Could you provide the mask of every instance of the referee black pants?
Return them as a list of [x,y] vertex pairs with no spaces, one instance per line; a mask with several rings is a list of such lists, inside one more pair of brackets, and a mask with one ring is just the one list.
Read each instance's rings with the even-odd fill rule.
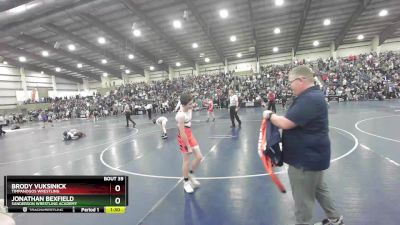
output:
[[151,119],[152,117],[151,115],[152,111],[151,113],[152,110],[151,109],[147,109],[148,118]]
[[272,111],[276,113],[276,105],[275,101],[269,101],[268,104],[268,108],[266,109],[271,110],[272,108]]
[[125,113],[126,119],[126,121],[127,125],[125,126],[129,127],[129,121],[131,121],[133,125],[134,128],[136,124],[131,118],[131,117],[130,113]]
[[234,106],[230,106],[230,117],[232,124],[232,126],[235,126],[235,117],[236,119],[240,126],[241,124],[241,120],[240,120],[236,110],[236,107]]

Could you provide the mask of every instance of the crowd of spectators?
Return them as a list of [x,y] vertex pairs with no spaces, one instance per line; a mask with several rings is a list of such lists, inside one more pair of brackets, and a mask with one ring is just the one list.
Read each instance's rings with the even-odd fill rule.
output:
[[[89,117],[95,113],[101,116],[120,115],[123,111],[124,105],[129,104],[134,114],[145,114],[147,105],[152,104],[154,113],[167,113],[173,111],[178,101],[181,92],[191,92],[200,109],[204,99],[212,99],[218,107],[227,107],[229,89],[235,90],[238,94],[242,105],[248,104],[254,106],[260,105],[261,100],[268,101],[268,92],[272,91],[275,95],[278,102],[293,98],[292,93],[288,85],[288,73],[294,66],[305,64],[311,67],[316,75],[316,81],[329,100],[334,99],[348,101],[400,98],[400,80],[399,76],[400,70],[400,53],[386,52],[378,55],[374,53],[357,55],[339,59],[327,58],[314,61],[300,60],[290,64],[262,66],[260,73],[247,76],[237,76],[234,71],[228,73],[212,72],[195,76],[178,77],[171,80],[160,80],[147,83],[130,83],[117,88],[104,95],[94,93],[93,96],[85,97],[46,98],[46,102],[50,103],[50,107],[46,111],[55,119]],[[30,112],[31,115],[40,117],[40,111]]]
[[344,100],[367,100],[399,98],[400,72],[400,53],[388,52],[379,55],[379,56],[374,53],[348,57],[337,61],[331,59],[324,61],[319,59],[318,64],[319,72],[324,83],[324,87],[323,89],[327,96],[329,95],[344,96]]

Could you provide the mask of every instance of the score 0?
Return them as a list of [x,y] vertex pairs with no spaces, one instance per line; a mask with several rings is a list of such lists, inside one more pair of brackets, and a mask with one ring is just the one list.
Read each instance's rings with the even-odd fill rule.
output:
[[123,205],[125,204],[124,191],[123,187],[121,187],[121,184],[112,184],[112,194],[115,196],[111,196],[112,200],[110,201],[114,204],[112,205]]

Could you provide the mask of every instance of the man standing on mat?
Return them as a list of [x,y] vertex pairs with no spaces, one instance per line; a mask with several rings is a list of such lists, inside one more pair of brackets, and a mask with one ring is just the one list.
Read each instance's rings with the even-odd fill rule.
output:
[[283,150],[283,158],[285,163],[289,164],[288,174],[292,190],[292,194],[295,204],[295,210],[296,224],[309,225],[312,219],[314,209],[315,199],[321,206],[328,217],[318,224],[329,225],[344,225],[343,218],[337,211],[331,198],[327,184],[325,183],[324,170],[329,169],[331,155],[328,122],[328,113],[327,106],[323,92],[314,85],[313,72],[308,66],[298,66],[289,73],[289,82],[294,94],[297,96],[288,110],[285,116],[278,116],[274,112],[267,110],[263,112],[263,117],[268,119],[275,125],[283,130],[282,138]]
[[[194,176],[194,172],[200,163],[202,161],[203,157],[196,139],[195,138],[192,133],[191,127],[191,123],[193,106],[193,97],[189,94],[182,94],[180,98],[180,102],[181,104],[180,109],[176,115],[175,120],[176,118],[178,128],[179,130],[177,139],[180,146],[180,150],[183,156],[183,162],[182,169],[184,181],[183,184],[184,191],[188,193],[193,193],[195,188],[197,188],[200,184]],[[191,163],[190,157],[193,152],[195,158]]]
[[150,101],[149,103],[148,101],[148,105],[147,103],[146,108],[149,120],[153,119],[152,118],[152,114],[151,116],[152,113],[152,110],[153,106]]
[[272,109],[272,111],[276,113],[276,96],[273,91],[269,91],[268,96],[268,108],[267,108],[268,110]]
[[126,118],[126,125],[127,123],[126,127],[129,127],[129,121],[131,121],[133,125],[132,124],[133,128],[134,128],[136,124],[131,118],[132,117],[130,117],[133,110],[132,109],[132,108],[129,103],[126,103],[124,107],[124,111]]
[[235,92],[233,90],[229,90],[230,102],[229,104],[230,108],[230,114],[231,124],[232,122],[231,128],[234,128],[235,126],[235,120],[234,122],[235,118],[239,124],[239,128],[241,125],[241,121],[239,118],[237,113],[239,109],[239,101],[237,95],[233,93]]

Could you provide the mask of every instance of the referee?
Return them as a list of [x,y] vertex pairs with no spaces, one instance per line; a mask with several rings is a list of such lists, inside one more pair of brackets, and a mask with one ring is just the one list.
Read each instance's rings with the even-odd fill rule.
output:
[[229,107],[230,105],[230,118],[232,123],[231,128],[234,128],[235,126],[235,117],[239,125],[240,128],[241,126],[241,121],[237,113],[239,109],[239,103],[237,95],[236,94],[235,95],[233,90],[229,90],[230,102]]

